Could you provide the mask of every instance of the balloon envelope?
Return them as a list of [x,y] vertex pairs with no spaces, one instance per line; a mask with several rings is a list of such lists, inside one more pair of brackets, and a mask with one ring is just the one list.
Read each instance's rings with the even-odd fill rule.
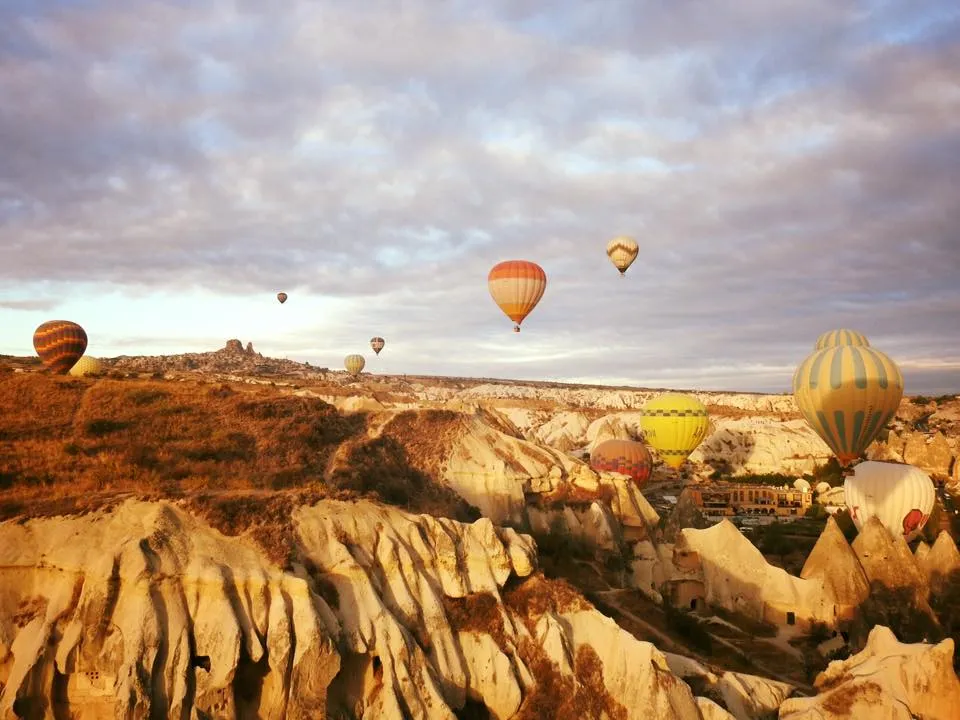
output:
[[651,476],[653,463],[650,453],[642,443],[636,441],[619,439],[611,439],[598,444],[590,454],[590,465],[594,470],[616,472],[629,476],[639,486],[644,485]]
[[929,476],[912,465],[888,462],[866,461],[855,466],[853,473],[845,479],[844,488],[845,503],[859,532],[870,517],[876,516],[894,536],[901,534],[908,543],[919,535],[928,520],[935,503],[935,487]]
[[547,280],[544,270],[535,263],[523,260],[508,260],[495,265],[488,274],[488,289],[493,299],[504,313],[515,323],[514,330],[519,333],[521,323],[536,306],[544,294]]
[[96,375],[102,373],[103,369],[102,365],[98,359],[90,356],[84,355],[75,363],[69,371],[69,375],[80,377],[88,375]]
[[885,354],[869,346],[837,345],[812,352],[798,367],[793,380],[795,400],[806,421],[834,452],[841,465],[846,466],[861,455],[895,413],[903,393],[903,380],[897,365]]
[[645,403],[641,411],[641,425],[645,441],[658,452],[664,463],[678,469],[705,437],[709,424],[707,409],[701,402],[691,395],[679,393],[665,393]]
[[358,375],[363,369],[365,365],[365,360],[362,355],[356,354],[350,354],[345,357],[344,361],[344,365],[347,371],[354,375]]
[[606,248],[606,253],[608,257],[621,274],[622,276],[637,257],[639,249],[638,245],[632,238],[624,236],[619,236],[609,241]]
[[842,345],[863,346],[869,346],[870,344],[865,335],[857,331],[843,328],[825,332],[818,337],[815,346],[815,350]]
[[288,296],[285,292],[281,292],[277,294],[277,298],[281,304],[285,303],[286,299],[287,301]]
[[370,341],[371,347],[378,356],[385,345],[385,340],[380,337],[373,337]]
[[84,329],[76,323],[69,321],[56,320],[43,323],[35,331],[33,337],[33,345],[43,364],[53,372],[59,374],[66,374],[80,358],[86,350],[88,339]]

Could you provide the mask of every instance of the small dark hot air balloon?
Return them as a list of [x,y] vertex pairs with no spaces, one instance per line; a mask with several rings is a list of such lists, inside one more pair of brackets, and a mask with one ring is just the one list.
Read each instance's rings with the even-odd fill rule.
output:
[[373,337],[370,341],[371,347],[378,356],[385,345],[385,340],[381,337]]
[[44,322],[35,331],[33,337],[33,345],[43,364],[56,374],[67,374],[83,355],[87,347],[88,339],[86,333],[82,327],[75,322],[60,320]]
[[285,303],[286,299],[287,301],[288,295],[284,292],[280,292],[277,294],[277,298],[281,304]]

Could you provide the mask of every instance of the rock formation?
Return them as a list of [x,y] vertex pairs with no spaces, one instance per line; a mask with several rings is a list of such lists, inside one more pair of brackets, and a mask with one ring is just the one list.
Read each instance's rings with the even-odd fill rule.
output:
[[664,543],[675,543],[680,531],[685,528],[702,529],[710,527],[711,522],[706,519],[692,497],[692,493],[685,489],[679,495],[677,502],[664,527],[661,538]]
[[915,555],[918,565],[924,577],[930,584],[932,593],[938,592],[942,587],[945,581],[955,573],[960,572],[960,553],[954,541],[946,531],[941,531],[932,547],[925,552],[920,552],[919,546]]
[[803,566],[800,577],[804,579],[816,579],[822,583],[825,591],[836,605],[838,620],[852,617],[855,610],[870,594],[870,584],[857,557],[839,528],[834,518],[830,517],[818,540]]
[[575,713],[579,703],[600,704],[610,718],[700,718],[701,701],[671,673],[665,657],[649,643],[638,641],[569,590],[531,576],[536,560],[531,539],[482,519],[470,525],[408,513],[374,503],[325,500],[293,511],[290,528],[301,559],[287,572],[268,562],[250,535],[226,537],[170,502],[132,502],[84,516],[0,523],[0,717],[68,716],[296,718],[335,717],[451,719],[469,701],[483,703],[493,717],[504,718],[554,702]]
[[917,603],[921,606],[926,606],[929,589],[916,560],[902,536],[895,536],[875,517],[870,517],[852,543],[852,548],[870,583],[878,583],[890,589],[904,588],[912,591]]
[[792,617],[797,624],[806,624],[817,621],[833,625],[837,614],[834,602],[820,579],[803,579],[792,576],[782,569],[769,565],[759,550],[729,521],[724,520],[704,530],[688,529],[682,530],[674,547],[674,564],[679,567],[690,567],[702,579],[706,602],[755,619],[783,625]]
[[811,698],[792,698],[784,701],[779,712],[779,720],[851,720],[861,718],[887,718],[891,720],[911,720],[918,717],[927,720],[953,720],[960,705],[960,682],[952,666],[954,640],[947,639],[936,645],[899,643],[889,628],[878,626],[871,631],[864,651],[845,660],[832,662],[814,683],[820,694]]

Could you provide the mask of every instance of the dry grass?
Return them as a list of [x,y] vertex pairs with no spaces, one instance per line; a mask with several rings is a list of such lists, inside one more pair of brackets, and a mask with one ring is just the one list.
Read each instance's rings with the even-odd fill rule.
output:
[[823,702],[823,708],[832,715],[838,717],[844,717],[849,716],[854,706],[858,701],[868,705],[880,705],[883,700],[883,689],[876,683],[869,681],[858,684],[840,688],[829,694]]
[[504,595],[504,603],[512,612],[525,621],[532,633],[536,622],[545,612],[560,613],[595,609],[574,587],[564,580],[547,578],[539,571],[521,581],[508,583]]
[[466,431],[463,415],[452,411],[431,409],[418,411],[407,411],[397,414],[382,430],[381,437],[389,437],[403,443],[413,467],[433,477],[439,477],[451,447]]
[[783,421],[802,419],[801,413],[797,410],[788,412],[772,411],[762,411],[754,409],[743,409],[732,406],[708,403],[706,407],[710,418],[719,418],[740,419],[750,417],[775,417]]
[[[272,557],[282,563],[289,553],[289,530],[282,530],[289,508],[333,493],[340,497],[373,496],[418,512],[472,519],[477,515],[450,490],[436,482],[435,470],[451,437],[449,417],[405,412],[390,427],[389,435],[378,445],[358,441],[366,440],[366,415],[346,415],[319,399],[287,395],[269,386],[113,378],[81,379],[38,373],[0,373],[0,518],[80,513],[103,508],[128,497],[184,499],[228,535],[249,530],[260,538]],[[353,466],[332,485],[324,476],[331,456],[344,444],[352,448]],[[419,468],[411,465],[410,457],[420,457]]]
[[444,596],[443,601],[446,615],[451,626],[459,631],[480,633],[490,635],[500,648],[505,648],[509,645],[499,602],[492,594],[484,592],[470,594],[461,598],[455,598]]

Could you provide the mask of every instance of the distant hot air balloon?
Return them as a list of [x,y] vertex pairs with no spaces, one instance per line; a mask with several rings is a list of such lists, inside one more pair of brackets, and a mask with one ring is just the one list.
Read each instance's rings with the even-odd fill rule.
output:
[[646,443],[656,450],[666,465],[678,469],[692,452],[703,440],[709,426],[708,414],[705,406],[693,396],[680,393],[664,393],[645,404],[641,410],[641,425]]
[[99,360],[96,358],[84,355],[73,365],[69,371],[69,375],[80,377],[88,375],[97,375],[103,372],[103,368]]
[[280,292],[277,294],[277,298],[281,304],[285,303],[288,297],[288,295],[284,292]]
[[609,241],[606,248],[606,253],[608,257],[624,278],[626,271],[637,257],[639,249],[638,245],[632,238],[624,236],[619,236]]
[[897,365],[885,354],[869,346],[839,345],[814,351],[797,367],[793,382],[795,400],[807,422],[832,450],[842,466],[847,466],[862,454],[889,420],[894,416],[903,394],[903,380]]
[[43,323],[35,331],[33,338],[33,345],[42,362],[53,372],[59,374],[66,374],[80,358],[86,350],[88,340],[85,330],[79,325],[71,321],[56,320]]
[[844,488],[845,503],[859,532],[870,517],[876,516],[893,535],[902,535],[907,542],[917,537],[924,527],[935,504],[935,487],[928,475],[912,465],[891,462],[865,461],[855,467],[852,474],[845,479]]
[[815,350],[842,345],[863,346],[869,346],[870,344],[865,335],[857,331],[843,328],[822,333],[818,338],[815,345]]
[[651,475],[653,462],[650,453],[642,443],[630,440],[616,439],[611,439],[598,444],[590,454],[590,465],[593,469],[620,473],[629,476],[638,487],[642,487],[647,481]]
[[350,354],[345,357],[344,364],[345,367],[348,372],[355,376],[359,375],[365,366],[365,360],[363,356],[358,354]]
[[542,268],[535,263],[523,260],[511,260],[499,263],[492,268],[488,276],[488,289],[494,300],[503,312],[515,323],[514,331],[519,332],[522,321],[536,306],[543,295],[547,282],[546,274]]
[[385,345],[385,340],[381,337],[373,337],[370,341],[371,347],[378,356]]

